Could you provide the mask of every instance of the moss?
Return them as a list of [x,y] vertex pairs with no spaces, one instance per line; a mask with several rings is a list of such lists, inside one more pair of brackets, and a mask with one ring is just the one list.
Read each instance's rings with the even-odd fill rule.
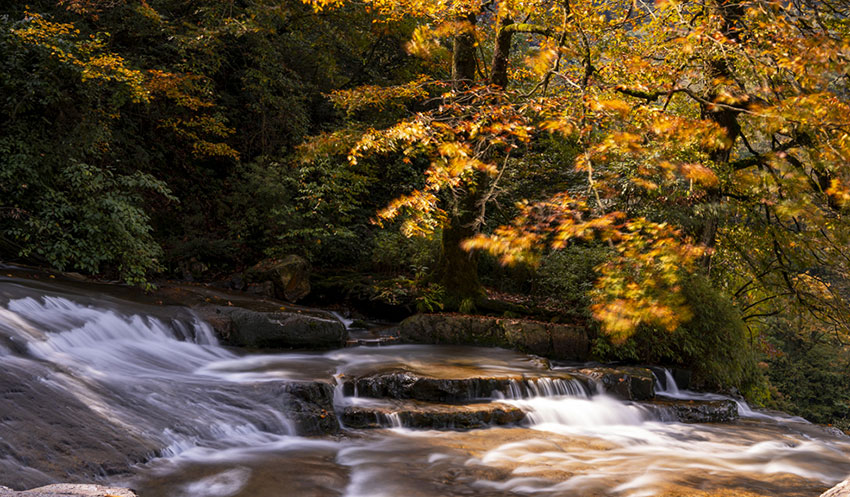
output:
[[757,352],[754,338],[729,298],[711,286],[710,280],[694,274],[683,285],[683,293],[693,313],[692,319],[672,333],[651,326],[641,326],[635,334],[622,345],[615,346],[605,337],[598,338],[594,345],[594,353],[599,360],[622,360],[634,362],[661,364],[686,368],[693,372],[692,385],[697,388],[720,390],[737,389],[749,399],[761,404],[769,398],[766,379],[758,367]]

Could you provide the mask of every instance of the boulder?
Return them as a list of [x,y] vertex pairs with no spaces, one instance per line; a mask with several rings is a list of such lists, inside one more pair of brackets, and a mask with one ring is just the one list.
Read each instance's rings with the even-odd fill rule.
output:
[[829,490],[823,493],[820,497],[850,497],[850,479],[847,479]]
[[290,302],[295,302],[307,296],[311,289],[309,278],[311,268],[309,262],[305,259],[296,255],[289,255],[281,259],[265,259],[246,271],[246,276],[250,282],[255,283],[272,282],[274,289],[275,296]]
[[333,315],[319,311],[284,311],[268,312],[256,311],[239,307],[221,306],[209,306],[197,310],[203,319],[212,326],[219,338],[224,344],[233,346],[263,348],[309,348],[320,349],[341,347],[345,344],[348,336],[345,326]]
[[0,487],[0,497],[137,497],[136,493],[131,490],[125,488],[111,487],[89,484],[54,484],[20,492],[15,492],[4,487]]
[[575,372],[591,378],[599,383],[603,391],[625,400],[649,400],[655,397],[655,378],[651,370],[646,368],[632,367],[613,368],[609,367],[586,368],[576,369]]
[[401,342],[412,343],[469,345],[501,347],[561,360],[586,361],[590,358],[590,338],[586,329],[579,326],[541,322],[523,319],[499,318],[484,316],[437,314],[417,314],[406,319],[398,326]]
[[18,489],[34,487],[60,481],[80,483],[109,475],[125,474],[130,466],[147,461],[164,447],[129,430],[123,425],[87,405],[72,393],[44,379],[53,377],[56,373],[44,365],[31,361],[16,361],[4,359],[3,366],[0,370],[0,483]]
[[376,406],[349,406],[343,409],[341,416],[343,423],[350,428],[376,428],[401,426],[409,428],[463,430],[517,424],[525,418],[525,413],[517,407],[499,403],[474,404],[470,405],[455,405],[433,404],[418,402],[408,402],[410,403]]

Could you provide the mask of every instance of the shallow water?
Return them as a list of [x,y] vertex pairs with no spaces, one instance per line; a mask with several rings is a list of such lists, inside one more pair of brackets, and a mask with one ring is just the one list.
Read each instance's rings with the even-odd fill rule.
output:
[[[693,425],[661,422],[651,408],[578,389],[552,388],[491,400],[517,406],[528,412],[528,426],[456,432],[417,431],[400,428],[369,431],[342,430],[338,437],[300,437],[281,402],[269,396],[262,386],[291,381],[318,380],[331,382],[368,373],[406,370],[438,378],[468,378],[484,375],[532,377],[545,371],[545,361],[501,349],[403,345],[379,348],[358,347],[323,353],[246,354],[219,346],[210,328],[184,309],[133,303],[75,287],[5,278],[0,279],[0,359],[11,368],[46,370],[34,382],[68,394],[93,410],[97,417],[87,421],[95,438],[101,425],[128,431],[160,448],[158,458],[102,480],[139,489],[141,497],[404,496],[566,496],[737,495],[792,496],[815,495],[850,474],[850,443],[800,419],[755,411],[740,402],[741,422],[723,425]],[[6,476],[0,474],[0,484],[37,466],[0,454]],[[680,391],[668,381],[667,396],[683,399],[719,398],[709,394]],[[336,406],[359,402],[337,389]],[[0,452],[6,425],[0,404]],[[60,423],[50,430],[65,430]],[[31,433],[35,442],[43,434]]]

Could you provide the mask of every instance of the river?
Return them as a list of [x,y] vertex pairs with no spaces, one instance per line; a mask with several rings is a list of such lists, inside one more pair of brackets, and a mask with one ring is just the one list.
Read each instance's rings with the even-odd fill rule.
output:
[[[521,408],[527,415],[523,425],[462,431],[413,430],[389,418],[384,429],[356,430],[343,427],[334,435],[304,436],[271,387],[289,382],[320,381],[334,385],[334,409],[378,402],[343,391],[340,380],[372,371],[405,369],[437,377],[503,374],[525,375],[541,369],[537,359],[501,349],[415,345],[347,348],[328,352],[250,353],[220,346],[210,328],[187,309],[136,302],[53,281],[0,277],[0,401],[0,484],[16,487],[52,482],[93,480],[136,489],[141,497],[418,496],[685,496],[696,495],[813,496],[850,475],[850,441],[799,418],[756,411],[739,402],[740,421],[721,424],[688,424],[669,421],[644,404],[621,401],[592,389],[564,386],[476,400]],[[722,397],[678,390],[668,378],[668,397],[691,399]],[[131,446],[139,457],[126,456]]]

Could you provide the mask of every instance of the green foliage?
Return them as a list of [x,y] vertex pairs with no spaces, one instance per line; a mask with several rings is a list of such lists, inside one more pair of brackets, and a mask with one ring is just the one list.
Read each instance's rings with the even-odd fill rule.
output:
[[786,335],[781,345],[784,352],[775,354],[766,361],[769,365],[768,376],[775,391],[770,406],[800,416],[817,423],[841,425],[844,429],[850,428],[850,383],[846,380],[850,369],[850,352],[839,344],[830,341],[817,343]]
[[475,300],[468,298],[464,298],[461,302],[457,310],[461,313],[474,313],[476,310]]
[[[127,112],[141,104],[131,97],[141,91],[132,71],[98,42],[88,42],[67,25],[53,23],[41,17],[29,17],[15,22],[0,19],[0,51],[5,55],[0,61],[0,93],[8,97],[0,100],[0,198],[0,237],[17,252],[11,255],[33,259],[61,270],[72,270],[90,273],[112,272],[128,283],[145,284],[147,272],[160,268],[161,249],[152,236],[149,216],[144,207],[150,198],[171,199],[168,187],[153,176],[124,163],[125,159],[109,147],[109,138],[117,130],[121,112]],[[92,74],[91,62],[103,65],[98,74]]]
[[407,237],[395,230],[381,230],[374,235],[371,257],[369,262],[370,270],[389,273],[411,272],[418,278],[424,278],[437,263],[440,247],[439,232],[430,237]]
[[679,366],[694,371],[693,383],[697,388],[722,389],[736,388],[749,398],[758,402],[765,401],[766,387],[765,379],[757,364],[758,345],[737,310],[726,296],[716,290],[706,278],[695,275],[685,281],[682,292],[694,316],[686,323],[671,333],[654,327],[641,326],[636,333],[621,345],[614,345],[605,337],[597,339],[594,348],[595,355],[602,360],[621,360]]
[[432,283],[425,286],[420,289],[416,298],[416,308],[418,312],[436,312],[444,309],[443,302],[445,298],[445,289],[439,284]]
[[[191,4],[174,0],[151,0],[147,2],[104,2],[97,0],[69,0],[0,6],[0,92],[0,150],[4,151],[0,207],[1,245],[4,257],[26,255],[32,262],[96,273],[120,271],[126,279],[138,280],[147,271],[164,267],[174,272],[194,261],[220,275],[264,257],[291,251],[310,256],[320,264],[348,264],[360,255],[374,229],[368,223],[378,205],[363,205],[363,198],[374,195],[382,205],[400,181],[384,167],[358,171],[346,168],[344,155],[307,165],[290,160],[295,145],[341,118],[324,94],[365,79],[378,84],[415,75],[417,65],[402,47],[413,25],[403,21],[373,31],[371,18],[361,6],[350,7],[341,15],[318,15],[298,0]],[[73,194],[70,178],[84,178],[81,166],[97,181]],[[100,235],[82,225],[84,218],[103,225]],[[40,221],[37,205],[46,213]]]
[[534,293],[540,297],[551,298],[564,303],[571,307],[586,311],[590,304],[590,293],[598,276],[595,268],[604,262],[612,254],[608,247],[600,245],[571,245],[563,249],[551,252],[542,259],[535,276]]

